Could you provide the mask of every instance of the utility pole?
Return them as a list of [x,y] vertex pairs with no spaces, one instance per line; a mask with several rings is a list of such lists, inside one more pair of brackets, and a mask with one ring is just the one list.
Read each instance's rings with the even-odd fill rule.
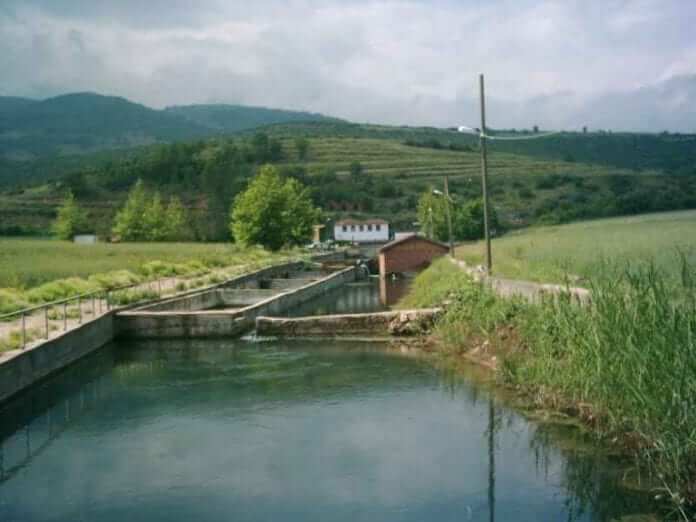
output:
[[482,190],[483,202],[484,224],[484,231],[486,246],[486,268],[489,275],[492,273],[492,264],[489,221],[489,203],[487,187],[487,170],[486,132],[485,111],[485,102],[484,75],[481,73],[479,77],[480,91],[481,128],[480,135],[481,166],[482,170]]
[[448,225],[449,243],[449,252],[451,257],[454,258],[455,256],[453,241],[452,221],[450,204],[451,206],[448,183],[448,177],[446,174],[444,177],[444,195],[446,202],[446,209]]

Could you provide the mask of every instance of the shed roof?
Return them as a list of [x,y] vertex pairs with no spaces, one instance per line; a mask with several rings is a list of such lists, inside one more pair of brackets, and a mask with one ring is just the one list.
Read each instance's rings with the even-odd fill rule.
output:
[[393,248],[397,246],[408,242],[417,241],[426,242],[438,246],[442,248],[446,251],[449,250],[449,246],[445,244],[414,233],[414,234],[392,241],[386,244],[380,248],[379,253],[382,253]]

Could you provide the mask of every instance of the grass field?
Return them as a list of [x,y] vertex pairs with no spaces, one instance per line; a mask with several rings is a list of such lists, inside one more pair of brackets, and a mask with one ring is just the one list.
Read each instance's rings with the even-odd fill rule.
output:
[[235,263],[270,258],[272,254],[256,249],[241,249],[231,244],[181,243],[129,243],[115,244],[99,243],[95,245],[77,245],[69,242],[53,240],[0,238],[0,288],[28,289],[53,280],[74,277],[86,278],[94,274],[122,270],[138,272],[145,263],[156,260],[169,263],[186,263],[195,261],[207,266],[223,266]]
[[[678,249],[685,253],[692,263],[696,263],[696,211],[684,211],[650,214],[621,218],[602,219],[557,226],[536,227],[509,234],[492,241],[493,269],[495,275],[544,282],[563,282],[568,275],[572,281],[592,278],[602,270],[602,261],[607,260],[615,262],[653,260],[657,266],[676,277],[680,266]],[[457,247],[457,256],[473,266],[484,262],[484,242],[477,242]]]

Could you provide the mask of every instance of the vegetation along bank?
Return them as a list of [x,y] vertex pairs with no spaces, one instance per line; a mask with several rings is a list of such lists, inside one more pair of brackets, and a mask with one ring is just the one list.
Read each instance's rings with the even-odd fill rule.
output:
[[646,476],[663,486],[659,494],[669,496],[675,507],[675,514],[683,518],[696,506],[696,299],[693,291],[696,280],[696,270],[682,258],[681,278],[677,281],[651,263],[606,265],[604,273],[587,281],[593,300],[586,306],[580,307],[563,298],[532,305],[522,301],[501,299],[484,286],[475,282],[448,259],[441,259],[416,278],[411,292],[400,305],[404,307],[431,307],[447,302],[446,312],[437,323],[435,333],[436,345],[447,355],[473,358],[494,369],[500,383],[515,389],[538,407],[551,409],[583,420],[597,436],[636,456],[636,462]]

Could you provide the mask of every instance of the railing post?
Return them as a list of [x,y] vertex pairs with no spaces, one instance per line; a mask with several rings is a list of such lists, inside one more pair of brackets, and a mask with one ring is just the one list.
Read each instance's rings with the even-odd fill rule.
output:
[[67,329],[67,301],[64,301],[63,304],[63,313],[64,331],[68,330]]
[[82,322],[82,306],[81,297],[79,296],[77,297],[78,313],[78,324],[81,324]]
[[26,345],[26,316],[25,312],[22,312],[22,349],[25,349]]
[[110,292],[108,289],[106,292],[106,310],[109,311],[110,309]]
[[49,337],[49,324],[48,311],[48,307],[44,307],[44,313],[45,333],[45,337],[48,341]]
[[160,299],[162,296],[162,290],[161,283],[161,279],[158,278],[157,280],[158,288],[158,295]]

